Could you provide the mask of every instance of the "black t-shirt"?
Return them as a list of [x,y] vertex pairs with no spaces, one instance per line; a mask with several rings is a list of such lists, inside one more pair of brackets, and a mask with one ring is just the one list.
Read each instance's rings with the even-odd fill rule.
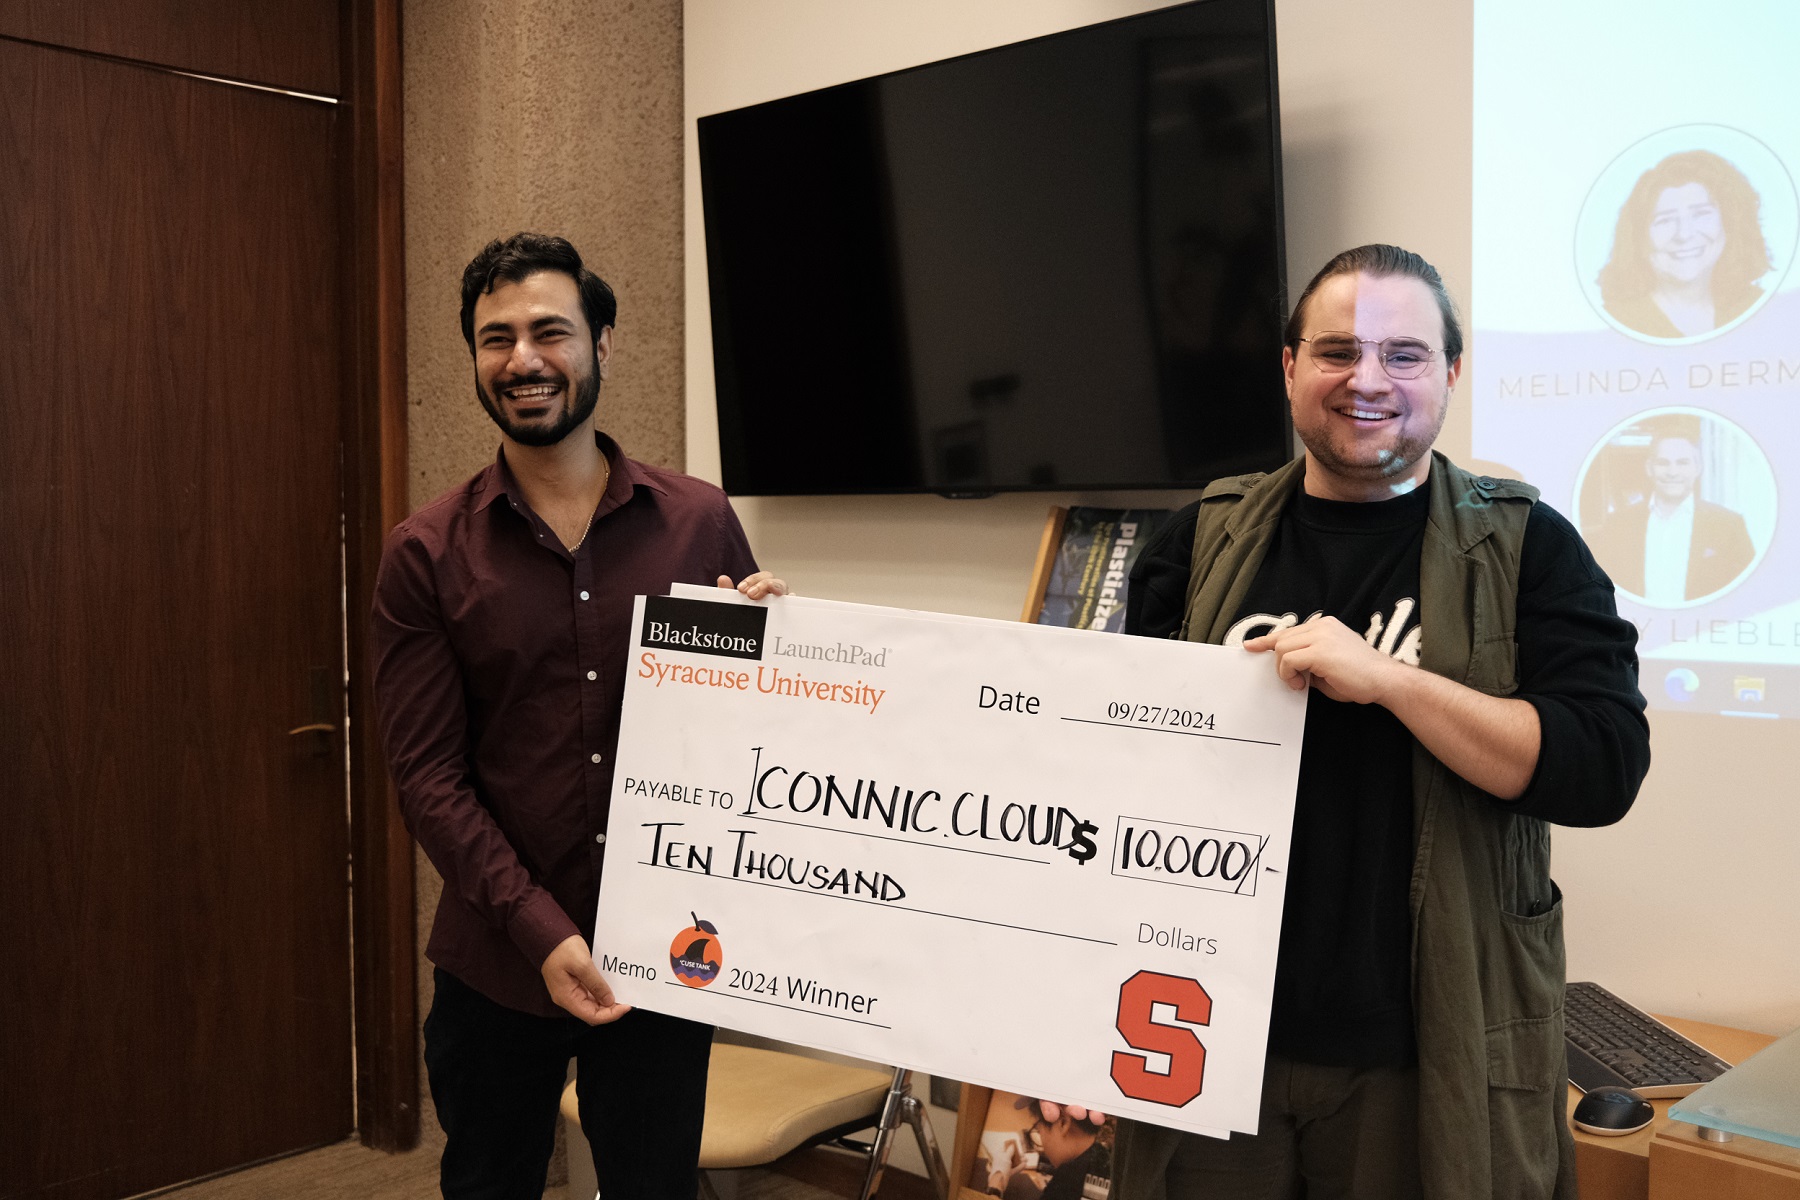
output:
[[[1413,1060],[1409,957],[1408,872],[1412,857],[1411,734],[1385,707],[1332,701],[1315,689],[1308,698],[1285,907],[1305,919],[1284,921],[1277,961],[1270,1036],[1270,1050],[1300,1061],[1347,1066],[1402,1065]],[[1424,614],[1418,610],[1420,558],[1430,491],[1422,488],[1379,504],[1334,502],[1299,493],[1281,514],[1263,563],[1226,638],[1227,646],[1322,615],[1333,616],[1386,652],[1416,664]]]
[[[1329,1065],[1369,1066],[1405,1063],[1413,1057],[1408,887],[1412,860],[1411,734],[1381,706],[1335,703],[1316,691],[1309,696],[1270,1035],[1271,1050],[1299,1060]],[[1542,734],[1538,767],[1528,791],[1509,806],[1526,814],[1571,825],[1607,824],[1625,814],[1648,767],[1648,730],[1637,685],[1636,629],[1615,614],[1611,585],[1566,519],[1540,502],[1528,518],[1521,555],[1515,638],[1519,648],[1519,697],[1538,709]],[[1419,610],[1419,565],[1430,491],[1423,488],[1393,500],[1363,505],[1326,501],[1298,492],[1284,511],[1228,642],[1268,632],[1275,621],[1301,623],[1317,613],[1333,615],[1384,651],[1415,664],[1429,614]],[[1128,589],[1127,632],[1175,637],[1182,622],[1197,503],[1163,526],[1139,556]]]

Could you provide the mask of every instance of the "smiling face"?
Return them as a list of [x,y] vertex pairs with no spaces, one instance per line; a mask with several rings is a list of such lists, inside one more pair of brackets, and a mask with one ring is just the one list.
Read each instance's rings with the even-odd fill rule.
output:
[[1348,333],[1361,342],[1376,343],[1389,338],[1416,338],[1436,352],[1427,370],[1416,379],[1392,379],[1383,367],[1374,344],[1363,345],[1360,358],[1351,368],[1322,370],[1308,352],[1310,343],[1284,350],[1283,359],[1293,423],[1306,451],[1305,488],[1309,494],[1327,499],[1357,501],[1383,500],[1410,490],[1427,478],[1430,448],[1440,433],[1460,365],[1443,361],[1444,322],[1431,288],[1410,276],[1372,276],[1360,273],[1334,276],[1322,282],[1306,302],[1300,336],[1312,338],[1326,331]]
[[588,425],[594,411],[611,344],[611,328],[603,329],[597,339],[589,333],[575,279],[558,271],[539,271],[515,283],[500,283],[474,303],[474,364],[477,395],[484,409],[509,439],[523,446],[551,446]]
[[1652,484],[1656,499],[1661,504],[1670,508],[1680,504],[1693,492],[1700,473],[1700,468],[1697,447],[1688,439],[1680,437],[1664,437],[1656,440],[1646,464],[1646,470]]
[[1703,184],[1694,182],[1663,189],[1653,207],[1649,229],[1651,268],[1660,279],[1683,285],[1709,278],[1725,247],[1723,220],[1719,207]]

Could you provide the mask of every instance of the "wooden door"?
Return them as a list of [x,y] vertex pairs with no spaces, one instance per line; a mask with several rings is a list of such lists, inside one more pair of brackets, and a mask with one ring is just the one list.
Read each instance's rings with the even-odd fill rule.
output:
[[0,1089],[0,1197],[119,1197],[343,1137],[353,1128],[339,447],[339,220],[333,106],[3,39],[0,43],[0,647]]

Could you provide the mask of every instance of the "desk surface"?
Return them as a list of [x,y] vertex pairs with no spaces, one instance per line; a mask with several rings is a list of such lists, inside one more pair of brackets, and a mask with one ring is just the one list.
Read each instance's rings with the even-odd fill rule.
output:
[[[1646,1129],[1618,1137],[1603,1137],[1575,1130],[1577,1165],[1584,1200],[1645,1200],[1649,1193],[1649,1149],[1658,1132],[1672,1125],[1667,1114],[1674,1100],[1652,1100],[1656,1116]],[[1770,1036],[1706,1023],[1659,1015],[1659,1019],[1723,1060],[1734,1065],[1776,1040]],[[1568,1089],[1568,1108],[1571,1113],[1582,1093],[1571,1084]],[[1679,1129],[1689,1128],[1682,1123],[1672,1123]]]

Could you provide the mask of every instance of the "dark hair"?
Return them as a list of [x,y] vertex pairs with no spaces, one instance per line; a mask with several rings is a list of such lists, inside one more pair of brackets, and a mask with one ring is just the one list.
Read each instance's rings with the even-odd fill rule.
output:
[[1714,296],[1719,295],[1721,283],[1730,291],[1747,287],[1770,269],[1771,264],[1760,222],[1760,197],[1746,177],[1729,161],[1709,151],[1691,150],[1668,155],[1640,176],[1619,212],[1610,254],[1597,279],[1603,303],[1609,307],[1649,294],[1655,283],[1650,261],[1650,226],[1657,200],[1666,189],[1699,182],[1720,210],[1725,245],[1714,271]]
[[1675,439],[1684,440],[1698,448],[1702,443],[1702,425],[1699,417],[1683,414],[1668,414],[1649,419],[1636,425],[1634,429],[1650,438],[1649,449],[1653,450],[1656,443],[1664,440]]
[[461,295],[461,328],[466,343],[474,350],[474,309],[478,297],[491,292],[498,283],[518,283],[541,270],[563,273],[575,280],[591,337],[597,339],[602,329],[614,325],[617,307],[615,295],[607,283],[585,266],[579,252],[563,237],[521,231],[509,238],[493,240],[474,257],[463,273]]
[[1465,345],[1458,314],[1438,271],[1418,254],[1393,245],[1367,244],[1342,252],[1327,262],[1305,287],[1295,304],[1286,326],[1284,340],[1289,349],[1297,350],[1303,326],[1304,309],[1309,299],[1325,280],[1336,276],[1362,273],[1378,277],[1411,277],[1426,284],[1438,303],[1444,328],[1444,353],[1446,364],[1458,361]]

